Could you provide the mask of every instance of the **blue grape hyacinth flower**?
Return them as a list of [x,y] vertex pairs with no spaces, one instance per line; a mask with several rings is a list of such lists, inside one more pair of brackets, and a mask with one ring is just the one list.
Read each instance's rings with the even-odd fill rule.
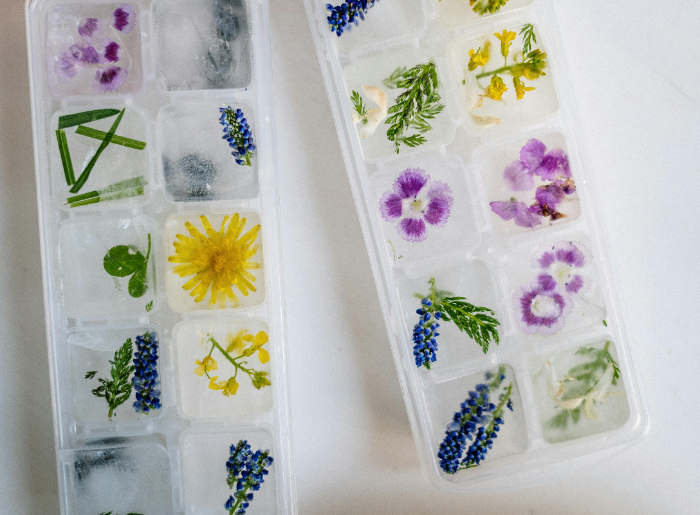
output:
[[326,8],[330,13],[327,19],[330,29],[339,37],[347,30],[351,29],[351,24],[358,24],[360,20],[364,20],[364,14],[367,13],[368,9],[374,6],[376,0],[347,0],[337,7],[330,4],[326,4]]
[[158,371],[157,364],[159,358],[158,353],[158,341],[155,333],[151,332],[146,332],[145,334],[136,337],[136,349],[133,360],[134,368],[134,374],[132,379],[132,383],[135,391],[136,399],[133,406],[137,413],[148,413],[153,410],[157,410],[161,408]]
[[417,367],[425,366],[429,370],[431,363],[436,361],[437,343],[436,338],[440,334],[436,331],[439,327],[438,319],[439,321],[442,315],[440,311],[434,312],[429,310],[433,303],[427,297],[421,300],[422,307],[415,312],[421,316],[418,323],[414,326],[413,337],[414,346],[413,353]]
[[246,440],[240,440],[238,444],[230,446],[230,457],[226,464],[227,474],[227,483],[230,489],[235,488],[235,493],[229,497],[225,504],[225,509],[232,515],[245,515],[247,509],[254,498],[254,492],[259,490],[264,481],[264,477],[269,474],[268,468],[273,462],[273,458],[269,455],[269,451],[258,450],[252,453],[251,447]]
[[229,146],[233,149],[232,154],[237,164],[244,166],[252,166],[251,160],[254,156],[255,147],[251,128],[242,110],[233,108],[229,106],[225,108],[220,108],[220,122],[223,126],[223,139],[227,140]]

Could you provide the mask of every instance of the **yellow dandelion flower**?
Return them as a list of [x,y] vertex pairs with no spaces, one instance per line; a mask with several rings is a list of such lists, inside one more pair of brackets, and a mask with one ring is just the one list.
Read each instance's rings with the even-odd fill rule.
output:
[[510,46],[517,36],[516,32],[508,31],[504,29],[502,34],[494,33],[495,37],[501,41],[501,53],[504,57],[508,57]]
[[195,275],[181,287],[186,290],[191,290],[190,294],[196,302],[202,302],[211,287],[211,296],[209,304],[224,303],[227,297],[237,303],[238,300],[233,290],[233,285],[245,296],[257,290],[253,284],[257,279],[248,271],[260,268],[260,263],[250,261],[258,250],[254,244],[260,230],[260,225],[255,226],[241,236],[247,220],[236,213],[232,217],[226,216],[218,232],[214,230],[206,216],[199,217],[207,235],[202,234],[189,220],[185,224],[190,236],[178,234],[174,243],[175,255],[169,256],[168,261],[179,264],[173,268],[173,272],[183,278]]
[[503,80],[499,76],[495,75],[492,76],[490,85],[485,89],[485,95],[489,97],[494,100],[501,100],[502,96],[508,89]]
[[195,363],[197,366],[194,371],[195,374],[201,377],[204,376],[205,372],[207,373],[213,370],[217,370],[218,366],[217,362],[210,356],[206,356],[203,360],[196,360]]

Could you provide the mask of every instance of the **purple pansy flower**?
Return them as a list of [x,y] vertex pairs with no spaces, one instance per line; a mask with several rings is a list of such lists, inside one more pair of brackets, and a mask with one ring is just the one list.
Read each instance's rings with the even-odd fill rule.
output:
[[516,201],[512,199],[508,202],[497,201],[490,203],[491,210],[502,219],[506,221],[513,219],[516,225],[528,228],[532,228],[542,223],[539,216],[530,209],[525,203]]
[[563,328],[566,317],[573,311],[572,299],[551,284],[537,278],[531,284],[520,287],[515,293],[514,298],[515,308],[519,314],[517,321],[522,331],[527,334],[554,334]]
[[87,43],[91,45],[97,44],[104,33],[105,27],[105,22],[95,18],[85,18],[78,24],[78,31],[83,40]]
[[93,85],[95,89],[101,92],[109,92],[114,91],[123,84],[127,76],[127,70],[118,66],[107,66],[103,68],[98,68]]
[[538,277],[538,281],[545,287],[552,289],[557,288],[572,296],[583,294],[590,285],[590,280],[585,276],[578,274],[576,270],[586,266],[588,251],[584,245],[580,243],[561,241],[537,251],[532,265],[544,271]]
[[431,225],[439,227],[444,226],[449,218],[453,200],[453,195],[448,185],[439,181],[431,181],[429,175],[419,168],[412,169],[408,168],[395,180],[392,191],[386,192],[380,200],[380,212],[383,218],[389,222],[398,221],[396,228],[402,239],[413,242],[424,241],[427,237],[427,229],[426,222]]
[[115,10],[113,14],[112,26],[119,31],[125,34],[129,34],[134,27],[136,22],[136,11],[133,6],[125,3]]

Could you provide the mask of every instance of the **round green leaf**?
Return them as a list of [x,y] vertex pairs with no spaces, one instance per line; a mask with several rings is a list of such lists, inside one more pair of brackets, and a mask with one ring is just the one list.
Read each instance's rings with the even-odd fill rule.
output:
[[145,267],[145,257],[137,250],[134,254],[128,245],[120,245],[112,248],[108,251],[104,258],[104,269],[111,275],[117,277],[125,277],[134,273],[138,270]]

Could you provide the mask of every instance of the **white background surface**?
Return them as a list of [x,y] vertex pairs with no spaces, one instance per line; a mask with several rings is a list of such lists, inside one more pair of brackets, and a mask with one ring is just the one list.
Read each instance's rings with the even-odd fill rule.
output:
[[[700,513],[700,345],[697,328],[700,318],[700,4],[697,0],[558,0],[556,10],[590,156],[600,195],[598,201],[652,423],[647,436],[635,446],[606,461],[560,478],[557,482],[522,490],[472,494],[442,494],[430,489],[421,474],[331,114],[301,0],[270,0],[278,137],[294,444],[299,514],[308,514],[641,515],[687,515]],[[23,1],[0,0],[0,514],[58,514],[58,498],[44,320],[26,55]]]

